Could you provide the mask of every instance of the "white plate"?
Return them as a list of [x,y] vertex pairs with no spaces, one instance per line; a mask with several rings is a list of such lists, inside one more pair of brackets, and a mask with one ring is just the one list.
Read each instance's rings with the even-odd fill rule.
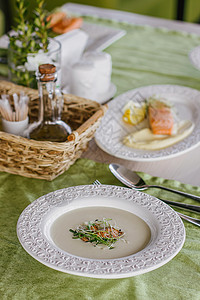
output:
[[82,27],[80,28],[89,35],[88,43],[87,43],[85,51],[101,51],[105,49],[113,43],[122,37],[126,34],[126,31],[124,30],[117,29],[110,27],[84,22]]
[[[95,137],[96,142],[99,147],[106,152],[116,157],[133,161],[154,161],[177,156],[190,150],[197,146],[200,142],[200,92],[191,88],[173,85],[153,85],[135,89],[127,92],[113,99],[108,105],[108,110],[102,120],[99,128],[97,129]],[[151,151],[134,149],[126,146],[122,143],[124,137],[135,130],[133,126],[126,124],[122,121],[122,117],[123,113],[122,110],[125,104],[130,100],[139,101],[139,102],[143,100],[155,94],[156,94],[166,98],[173,103],[180,119],[183,120],[191,120],[195,125],[192,133],[186,138],[178,143],[174,144],[174,145],[161,150]]]
[[95,101],[96,101],[102,104],[107,101],[113,98],[116,92],[117,89],[115,84],[111,83],[109,89],[107,93],[101,94],[99,94],[96,98],[95,96]]
[[[65,188],[45,195],[37,199],[24,210],[19,218],[17,225],[17,234],[20,242],[24,248],[30,255],[43,264],[51,268],[64,272],[76,275],[99,278],[120,278],[133,276],[148,272],[160,267],[172,259],[181,249],[185,240],[185,229],[181,220],[174,210],[167,205],[156,198],[146,194],[126,188],[120,187],[103,185],[99,186],[89,185]],[[149,227],[151,231],[151,239],[147,246],[142,250],[132,255],[125,257],[110,259],[93,259],[75,256],[66,252],[61,249],[53,242],[50,229],[55,220],[67,212],[72,211],[78,208],[93,207],[100,207],[98,206],[116,208],[124,210],[134,214],[142,219]]]
[[189,56],[190,60],[194,67],[196,67],[199,71],[200,69],[200,46],[195,47],[191,52],[190,50]]

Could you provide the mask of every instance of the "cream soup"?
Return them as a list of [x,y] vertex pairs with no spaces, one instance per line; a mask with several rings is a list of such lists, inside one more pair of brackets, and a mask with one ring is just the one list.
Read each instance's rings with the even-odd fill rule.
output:
[[[50,234],[53,241],[59,248],[71,254],[82,257],[96,259],[107,259],[118,258],[131,255],[145,248],[149,242],[151,237],[151,232],[149,227],[141,218],[130,212],[123,210],[110,207],[89,207],[83,208],[75,209],[64,214],[57,218],[52,225],[50,230]],[[125,236],[114,244],[114,249],[94,247],[91,243],[86,243],[79,239],[72,239],[73,234],[68,230],[71,229],[75,230],[77,226],[86,222],[98,219],[100,220],[104,218],[111,218],[124,233],[125,231]]]

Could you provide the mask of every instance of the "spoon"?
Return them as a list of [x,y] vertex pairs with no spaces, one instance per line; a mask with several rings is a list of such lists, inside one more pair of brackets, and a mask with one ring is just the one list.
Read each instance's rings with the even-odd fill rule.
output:
[[[116,164],[111,164],[110,163],[109,168],[113,175],[120,181],[127,186],[133,189],[140,190],[145,190],[152,187],[154,188],[158,188],[166,190],[187,197],[191,198],[195,200],[200,201],[200,197],[196,196],[186,193],[172,189],[161,186],[153,185],[145,185],[145,182],[134,172],[128,169],[123,166]],[[171,205],[182,208],[186,209],[200,213],[200,206],[187,204],[183,203],[166,200],[161,200],[164,202]]]
[[[193,218],[188,216],[176,211],[177,214],[183,219],[189,222],[190,223],[191,223],[200,227],[200,220],[198,219]],[[95,180],[93,183],[93,185],[100,185],[102,184],[98,181],[100,180]],[[166,201],[161,199],[159,200],[162,200],[164,202]],[[171,202],[173,201],[168,201]]]

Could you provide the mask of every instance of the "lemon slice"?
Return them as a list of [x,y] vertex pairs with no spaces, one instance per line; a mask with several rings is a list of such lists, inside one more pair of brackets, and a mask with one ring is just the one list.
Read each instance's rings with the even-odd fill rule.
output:
[[122,118],[124,122],[132,125],[136,125],[142,121],[144,120],[146,113],[146,106],[143,102],[143,104],[135,103],[132,101],[130,101],[124,106],[123,111],[124,113]]

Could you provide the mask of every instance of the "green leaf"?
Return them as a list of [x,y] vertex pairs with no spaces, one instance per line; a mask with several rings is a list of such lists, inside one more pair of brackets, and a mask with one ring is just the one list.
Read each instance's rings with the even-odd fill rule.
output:
[[35,25],[39,27],[41,26],[41,25],[40,21],[37,17],[34,22]]

